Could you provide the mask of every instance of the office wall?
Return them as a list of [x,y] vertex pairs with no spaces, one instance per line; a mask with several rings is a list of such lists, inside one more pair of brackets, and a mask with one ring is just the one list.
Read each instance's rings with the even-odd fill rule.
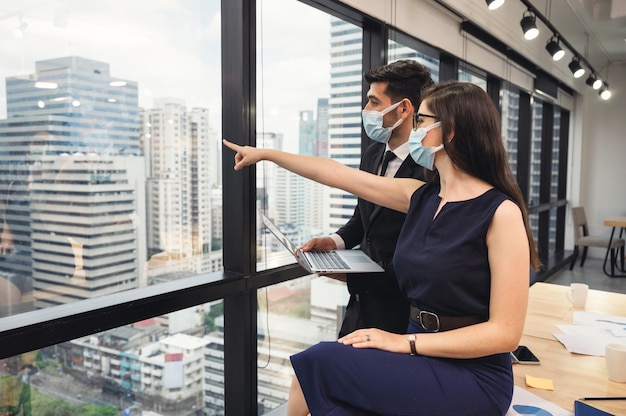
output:
[[[603,226],[603,220],[609,216],[626,215],[626,63],[610,66],[608,80],[612,94],[611,100],[605,101],[601,100],[595,91],[586,90],[582,97],[577,99],[577,105],[580,110],[576,112],[582,120],[580,128],[580,137],[574,136],[575,144],[578,149],[571,159],[573,175],[571,176],[572,188],[568,198],[572,205],[584,205],[591,230],[594,234],[610,235],[610,229]],[[601,257],[605,254],[604,250],[597,249],[589,252],[592,257]]]

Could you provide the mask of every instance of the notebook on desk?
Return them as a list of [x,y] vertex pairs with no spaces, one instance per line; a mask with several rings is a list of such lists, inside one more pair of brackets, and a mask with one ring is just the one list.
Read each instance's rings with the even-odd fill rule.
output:
[[311,273],[323,273],[327,274],[336,273],[363,273],[382,272],[385,270],[361,250],[345,250],[311,251],[305,252],[298,249],[292,241],[287,238],[263,212],[259,211],[260,218],[268,229],[278,240],[295,258],[301,266]]
[[615,416],[615,415],[596,408],[580,400],[576,400],[574,404],[574,416]]

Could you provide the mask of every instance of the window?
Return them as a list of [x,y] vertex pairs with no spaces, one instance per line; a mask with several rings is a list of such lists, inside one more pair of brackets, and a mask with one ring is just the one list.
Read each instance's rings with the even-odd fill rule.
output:
[[[345,223],[357,200],[350,195],[325,189],[320,198],[315,190],[264,165],[244,173],[223,169],[221,136],[304,153],[324,155],[356,168],[365,139],[361,136],[362,74],[364,69],[381,63],[386,46],[389,61],[410,57],[425,61],[435,79],[456,77],[460,65],[462,79],[485,84],[487,73],[391,28],[387,43],[381,16],[367,16],[334,0],[238,0],[198,2],[183,0],[172,7],[147,1],[80,4],[63,0],[50,5],[3,2],[0,27],[6,35],[0,86],[0,191],[11,198],[0,198],[3,231],[10,230],[15,254],[0,257],[0,355],[14,373],[30,362],[38,372],[29,378],[35,396],[42,378],[63,382],[65,402],[113,406],[114,415],[132,406],[174,414],[203,413],[263,413],[283,402],[290,380],[289,355],[319,341],[335,338],[348,294],[341,282],[306,275],[253,218],[257,208],[262,208],[299,242],[313,235],[326,235]],[[557,203],[535,205],[531,218],[543,236],[556,205],[555,251],[563,248],[569,112],[561,108],[559,133],[547,119],[544,105],[540,136],[559,135]],[[504,135],[510,154],[516,149],[517,175],[529,181],[531,139],[530,94],[510,85]],[[540,146],[535,161],[544,167],[557,159]],[[324,202],[321,209],[307,198],[318,198]],[[256,173],[258,188],[246,182]],[[1,237],[7,249],[8,234]],[[227,76],[222,77],[222,59]]]
[[458,73],[458,80],[464,82],[469,82],[478,85],[486,91],[487,89],[487,77],[485,72],[471,65],[464,62],[461,62],[459,66]]
[[[360,162],[362,81],[362,28],[293,0],[262,0],[257,8],[258,19],[257,92],[257,146],[314,156],[329,157],[349,166],[358,167]],[[286,402],[293,372],[288,357],[321,340],[335,339],[349,295],[344,283],[325,277],[310,275],[258,290],[258,401],[260,414]],[[316,236],[327,236],[343,225],[352,216],[357,198],[337,189],[330,189],[292,174],[267,161],[257,165],[257,205],[296,246]],[[257,220],[257,271],[294,263],[294,258],[261,222]],[[285,33],[298,33],[297,37],[286,37]],[[286,15],[299,17],[295,19],[284,19]]]
[[501,102],[500,104],[502,109],[501,132],[511,169],[515,176],[517,172],[518,136],[519,108],[519,92],[506,83],[501,93]]
[[392,30],[390,34],[390,38],[388,44],[388,61],[389,63],[404,59],[412,59],[417,61],[428,69],[434,82],[437,83],[439,80],[439,59],[434,56],[438,55],[436,51],[416,40],[400,33]]
[[65,304],[221,269],[221,228],[213,226],[221,222],[220,109],[220,29],[218,0],[201,3],[185,1],[170,9],[148,1],[107,3],[106,10],[94,3],[78,5],[64,0],[51,4],[5,6],[0,26],[4,33],[15,34],[6,38],[1,75],[7,86],[0,91],[0,183],[3,255],[0,262],[0,316]]

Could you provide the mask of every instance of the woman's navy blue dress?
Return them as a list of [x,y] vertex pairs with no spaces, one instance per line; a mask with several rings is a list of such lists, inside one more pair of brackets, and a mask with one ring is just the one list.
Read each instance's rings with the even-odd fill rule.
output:
[[[475,416],[505,415],[510,405],[514,385],[510,355],[506,353],[471,359],[448,359],[388,352],[376,349],[358,349],[335,342],[322,342],[290,358],[312,416],[329,415],[382,415]],[[435,218],[435,213],[440,202],[438,185],[426,184],[413,194],[409,210],[395,251],[394,264],[400,285],[413,305],[422,310],[434,312],[441,316],[474,316],[486,321],[489,316],[490,278],[486,236],[496,208],[509,197],[494,188],[471,200],[446,203]],[[428,332],[418,324],[409,320],[408,333]]]

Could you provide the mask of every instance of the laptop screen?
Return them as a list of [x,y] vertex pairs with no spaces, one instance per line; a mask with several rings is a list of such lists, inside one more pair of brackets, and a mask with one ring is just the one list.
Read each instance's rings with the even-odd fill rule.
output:
[[297,247],[273,224],[260,210],[259,214],[262,220],[265,225],[284,246],[294,255],[296,255],[296,251]]

